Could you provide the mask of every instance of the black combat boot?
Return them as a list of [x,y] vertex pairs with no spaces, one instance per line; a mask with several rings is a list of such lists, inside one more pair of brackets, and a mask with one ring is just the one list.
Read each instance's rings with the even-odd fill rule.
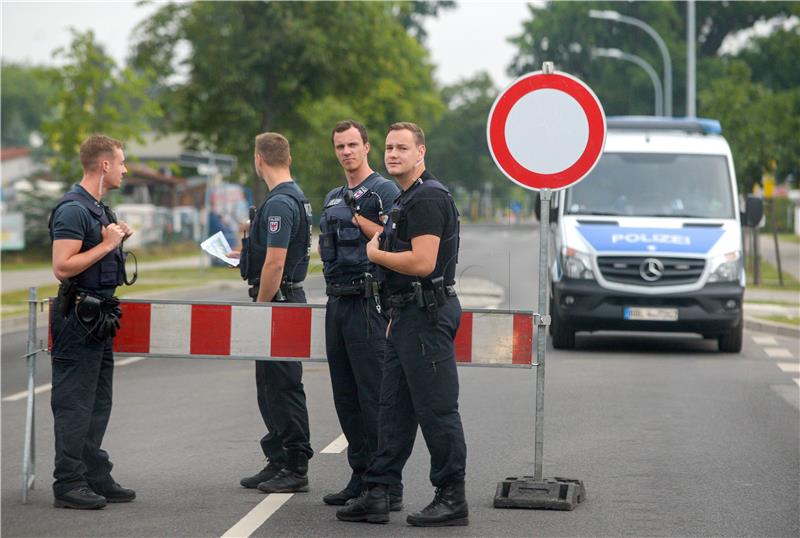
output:
[[427,527],[450,526],[463,526],[468,525],[468,508],[466,500],[464,482],[451,484],[437,488],[433,501],[425,508],[407,517],[407,523],[414,526]]
[[265,482],[276,476],[282,467],[281,465],[270,461],[263,469],[254,475],[240,479],[240,483],[243,487],[251,489],[257,488],[260,483]]
[[329,505],[342,506],[346,504],[349,500],[357,498],[363,490],[364,486],[360,475],[354,473],[345,488],[338,492],[328,494],[323,497],[323,502]]
[[108,503],[120,503],[131,502],[136,498],[136,494],[134,490],[122,487],[122,486],[114,481],[109,483],[100,485],[96,484],[90,484],[90,488],[97,494],[103,497],[105,497]]
[[403,511],[403,487],[402,483],[389,486],[388,490],[389,492],[389,497],[390,511]]
[[270,479],[257,485],[260,491],[267,493],[284,493],[307,492],[309,483],[307,474],[308,470],[308,456],[303,453],[288,453],[287,466]]
[[84,509],[99,509],[105,507],[107,502],[105,497],[97,494],[87,486],[79,486],[61,495],[54,496],[54,507],[61,508]]
[[340,521],[359,522],[382,523],[389,523],[389,495],[387,486],[379,484],[366,489],[357,499],[351,501],[344,507],[337,511],[336,516]]

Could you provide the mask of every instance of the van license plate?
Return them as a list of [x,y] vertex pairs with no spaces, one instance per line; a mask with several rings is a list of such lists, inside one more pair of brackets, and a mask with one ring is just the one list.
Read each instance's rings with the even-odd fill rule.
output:
[[656,308],[634,307],[625,307],[623,311],[624,320],[660,321],[678,321],[678,308]]

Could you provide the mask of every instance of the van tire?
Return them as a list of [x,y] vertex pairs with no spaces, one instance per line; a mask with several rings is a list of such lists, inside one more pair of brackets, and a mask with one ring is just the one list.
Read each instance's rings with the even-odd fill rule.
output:
[[738,324],[728,333],[718,336],[718,341],[719,351],[725,353],[738,353],[742,351],[743,337],[743,321],[741,315]]
[[551,316],[550,335],[551,333],[552,344],[555,349],[573,349],[575,346],[575,331],[568,328],[560,318],[557,310],[551,300],[551,309],[550,307]]

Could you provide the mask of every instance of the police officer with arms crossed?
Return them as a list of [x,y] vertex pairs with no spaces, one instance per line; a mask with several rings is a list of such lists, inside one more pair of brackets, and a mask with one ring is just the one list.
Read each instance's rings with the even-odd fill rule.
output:
[[106,451],[101,446],[111,412],[114,362],[112,348],[121,313],[114,291],[126,280],[122,242],[133,233],[125,222],[117,222],[115,215],[100,201],[108,191],[119,188],[127,171],[121,142],[97,134],[85,140],[80,148],[80,158],[84,173],[82,179],[60,200],[51,214],[49,225],[53,243],[52,254],[53,272],[60,282],[59,295],[51,308],[52,356],[52,384],[51,403],[55,430],[54,507],[85,509],[103,508],[107,502],[130,502],[137,496],[133,490],[120,487],[111,476],[112,464]]
[[[240,269],[242,276],[252,286],[249,293],[255,302],[275,302],[306,303],[306,298],[302,286],[308,270],[311,234],[311,207],[300,188],[292,179],[290,169],[291,160],[289,144],[286,138],[277,133],[262,133],[255,138],[255,167],[258,175],[267,185],[270,192],[251,220],[249,236],[243,240],[242,251],[229,253],[234,257],[240,255]],[[269,462],[261,471],[240,481],[242,486],[270,493],[308,491],[308,461],[313,455],[309,440],[309,425],[305,394],[302,382],[302,363],[291,361],[255,361],[258,406],[268,431],[259,443]]]
[[[337,157],[345,172],[347,184],[330,191],[324,199],[320,228],[319,250],[323,262],[328,300],[326,307],[326,350],[335,406],[341,426],[348,443],[347,455],[352,474],[348,484],[339,492],[326,495],[323,500],[327,505],[343,505],[360,494],[363,488],[363,475],[377,448],[378,406],[387,317],[380,304],[374,264],[366,257],[366,245],[369,239],[383,229],[382,217],[384,208],[389,208],[400,191],[395,184],[371,169],[367,158],[370,147],[366,128],[360,123],[347,119],[336,124],[332,132],[332,142]],[[391,506],[393,510],[402,510],[402,485],[398,484],[392,491]]]
[[431,457],[430,479],[436,490],[433,501],[420,511],[407,517],[407,523],[417,526],[468,525],[468,510],[464,488],[466,448],[458,404],[459,387],[454,350],[454,338],[460,322],[461,308],[453,287],[459,240],[459,216],[451,195],[425,168],[424,159],[426,148],[423,132],[415,123],[394,123],[389,129],[385,147],[385,164],[389,173],[395,177],[403,191],[390,212],[382,240],[377,233],[367,245],[367,256],[385,272],[382,284],[390,311],[390,316],[380,398],[378,451],[365,474],[366,491],[357,499],[336,512],[339,520],[384,523],[389,521],[389,487],[400,482],[402,470],[412,451],[418,424],[421,429]]

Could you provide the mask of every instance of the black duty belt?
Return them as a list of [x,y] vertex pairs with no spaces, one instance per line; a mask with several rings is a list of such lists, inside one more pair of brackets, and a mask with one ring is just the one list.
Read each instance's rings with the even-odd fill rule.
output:
[[[389,306],[393,308],[401,308],[408,304],[416,302],[418,299],[418,293],[414,291],[409,292],[390,294],[387,299]],[[456,297],[457,295],[455,288],[451,285],[444,286],[444,292],[447,297]]]
[[287,281],[283,281],[285,282],[282,282],[280,287],[284,289],[301,289],[303,286],[303,281],[293,282]]

